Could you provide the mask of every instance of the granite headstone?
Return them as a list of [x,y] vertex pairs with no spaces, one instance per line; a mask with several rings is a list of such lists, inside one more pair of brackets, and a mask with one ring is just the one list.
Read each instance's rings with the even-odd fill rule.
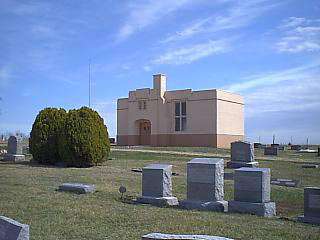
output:
[[172,165],[166,164],[150,164],[142,169],[142,196],[137,199],[138,202],[143,203],[150,204],[158,206],[169,206],[178,205],[178,201],[177,198],[172,196]]
[[270,168],[247,168],[243,167],[235,170],[234,181],[234,201],[229,201],[229,211],[232,212],[246,213],[255,214],[261,216],[274,216],[276,213],[276,208],[275,203],[270,201]]
[[242,141],[231,142],[231,161],[227,163],[227,167],[230,168],[250,167],[256,167],[258,166],[258,162],[254,161],[254,149],[253,144],[249,143],[251,142]]
[[307,223],[316,224],[320,224],[320,188],[316,187],[306,187],[308,188],[304,188],[304,215],[298,217],[298,220]]
[[227,211],[228,203],[227,201],[224,201],[224,160],[220,158],[195,158],[187,163],[187,199],[180,202],[180,206],[183,208],[190,209],[208,210],[217,211]]
[[29,240],[29,225],[23,224],[20,223],[12,219],[2,216],[0,216],[0,239],[3,240]]
[[14,136],[10,136],[8,140],[7,147],[7,154],[4,155],[4,161],[14,161],[12,162],[24,161],[25,159],[25,155],[23,155],[23,150],[22,139],[18,137]]

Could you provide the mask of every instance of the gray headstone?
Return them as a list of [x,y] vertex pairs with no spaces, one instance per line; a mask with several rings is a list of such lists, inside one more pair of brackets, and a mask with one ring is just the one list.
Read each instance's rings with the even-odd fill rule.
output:
[[215,236],[201,235],[189,235],[171,234],[153,233],[149,233],[151,234],[144,235],[142,238],[142,240],[233,240],[229,238]]
[[231,143],[231,161],[240,162],[253,162],[254,160],[254,149],[253,144],[250,143],[245,141],[237,141]]
[[234,197],[235,201],[246,202],[261,203],[270,201],[270,168],[241,168],[235,170],[234,179]]
[[172,195],[172,165],[164,164],[150,164],[142,169],[142,196],[149,197],[171,197]]
[[320,188],[316,187],[308,187],[304,189],[304,215],[298,217],[298,220],[307,223],[316,224],[320,225]]
[[9,218],[2,216],[0,216],[0,239],[3,240],[29,240],[29,225],[23,224]]
[[308,187],[304,189],[304,213],[306,217],[314,217],[319,218],[319,222],[320,220],[320,188],[314,187]]
[[276,147],[266,147],[264,150],[264,155],[268,155],[277,156],[278,154],[278,148]]
[[59,185],[59,190],[62,191],[74,192],[79,194],[83,194],[95,192],[96,188],[95,189],[95,185],[79,183],[65,183],[60,186]]
[[195,158],[187,163],[187,200],[196,201],[218,201],[223,200],[224,196],[224,160],[219,158]]
[[298,151],[302,149],[302,146],[300,145],[291,145],[291,150],[294,150]]
[[23,148],[22,145],[22,139],[15,136],[10,136],[8,140],[7,151],[8,155],[9,154],[21,155],[22,153]]
[[235,170],[234,179],[234,200],[229,202],[229,211],[232,212],[244,213],[253,214],[260,216],[269,217],[276,215],[276,205],[274,202],[270,202],[270,168],[249,168],[243,167]]

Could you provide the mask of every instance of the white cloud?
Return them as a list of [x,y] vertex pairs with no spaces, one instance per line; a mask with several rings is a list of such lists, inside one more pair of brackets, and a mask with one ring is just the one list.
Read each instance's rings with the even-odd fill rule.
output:
[[93,107],[100,115],[104,120],[105,124],[108,128],[108,132],[110,137],[115,137],[116,135],[117,124],[116,119],[116,100],[100,100],[93,103]]
[[223,1],[219,3],[232,3],[230,7],[225,11],[221,11],[221,15],[213,15],[209,17],[203,18],[196,21],[187,26],[183,29],[169,36],[161,42],[166,43],[187,38],[197,34],[205,33],[209,33],[216,32],[224,30],[235,29],[249,25],[252,21],[254,19],[258,17],[268,10],[278,5],[279,4],[271,4],[264,0],[249,1],[243,0],[245,1]]
[[312,20],[303,18],[299,18],[291,17],[283,22],[279,27],[284,33],[280,40],[277,42],[275,47],[278,52],[287,52],[291,53],[308,52],[314,52],[320,50],[320,19],[316,19]]
[[320,68],[320,61],[316,61],[311,63],[303,65],[299,67],[283,70],[281,71],[259,74],[252,76],[248,76],[244,78],[244,82],[233,84],[224,88],[228,91],[235,92],[241,92],[249,90],[258,87],[264,86],[273,85],[286,81],[294,81],[300,79],[304,79],[309,76],[313,76],[312,70]]
[[158,21],[165,16],[171,13],[192,2],[191,0],[177,0],[173,1],[169,0],[154,1],[150,0],[139,1],[139,3],[131,4],[129,7],[129,12],[128,17],[124,24],[120,29],[118,35],[118,40],[123,40],[127,38],[136,32],[141,30],[150,25]]
[[229,50],[229,46],[227,41],[223,40],[219,40],[215,41],[214,40],[210,40],[207,42],[193,45],[186,47],[179,48],[174,50],[170,50],[165,53],[152,61],[152,64],[168,64],[175,65],[188,64],[208,56],[225,52]]
[[262,113],[271,112],[305,111],[319,109],[320,105],[320,61],[317,61],[298,67],[271,73],[264,73],[252,76],[245,77],[246,81],[242,83],[235,84],[226,87],[227,90],[241,92],[245,98],[246,110],[246,117],[250,117],[258,115]]
[[10,67],[4,66],[2,67],[0,67],[0,88],[4,88],[7,87],[10,82],[12,78],[12,74],[10,69],[8,68]]

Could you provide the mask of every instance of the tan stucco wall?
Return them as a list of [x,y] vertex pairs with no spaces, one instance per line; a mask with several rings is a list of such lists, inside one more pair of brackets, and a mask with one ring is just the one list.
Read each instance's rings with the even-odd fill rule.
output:
[[[243,139],[244,134],[243,111],[243,98],[239,95],[217,90],[192,91],[191,89],[172,91],[163,91],[167,88],[161,84],[167,84],[162,74],[161,78],[154,74],[154,89],[147,88],[130,91],[128,98],[118,100],[117,111],[117,133],[118,144],[123,145],[137,145],[139,142],[139,135],[138,120],[145,119],[151,121],[151,145],[172,146],[214,146],[229,147],[230,141]],[[186,101],[187,109],[187,129],[184,131],[175,131],[174,126],[175,101]],[[146,101],[147,108],[139,110],[138,103],[141,100]]]

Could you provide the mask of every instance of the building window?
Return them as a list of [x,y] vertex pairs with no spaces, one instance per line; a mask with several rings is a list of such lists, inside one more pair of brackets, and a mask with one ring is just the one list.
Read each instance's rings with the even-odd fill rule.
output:
[[141,109],[145,110],[147,108],[147,104],[145,100],[141,101],[143,100],[139,101],[138,102],[138,106],[139,110],[143,110]]
[[175,102],[175,131],[185,131],[187,127],[186,108],[186,102]]

